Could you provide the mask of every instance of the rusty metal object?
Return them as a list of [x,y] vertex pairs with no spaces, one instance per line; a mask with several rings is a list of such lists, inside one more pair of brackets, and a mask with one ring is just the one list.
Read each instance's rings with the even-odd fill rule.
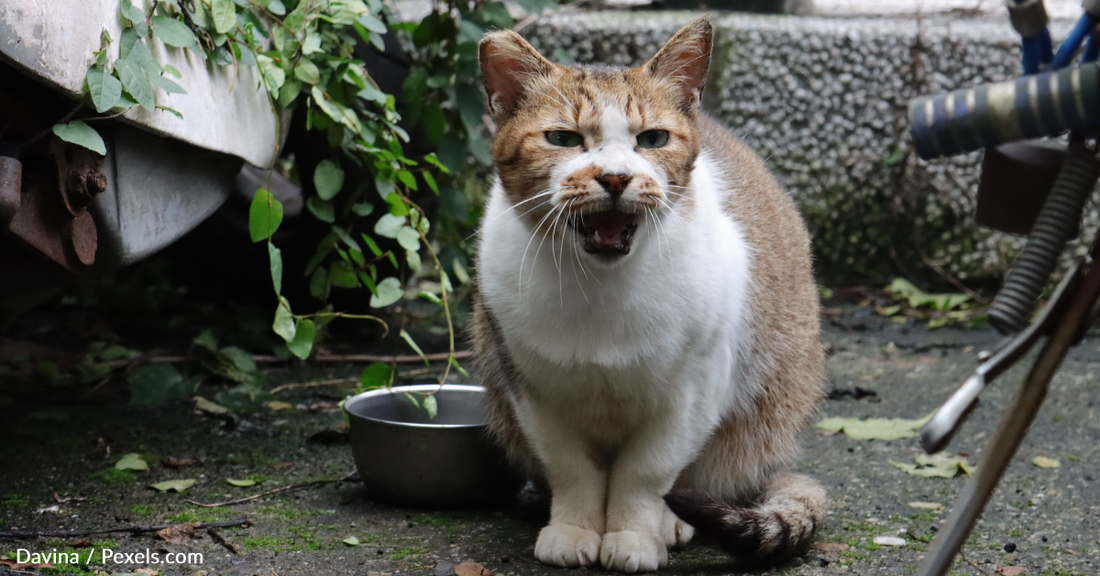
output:
[[[77,272],[94,263],[98,240],[94,221],[87,209],[97,194],[106,190],[107,178],[98,171],[104,159],[90,150],[51,137],[47,145],[28,155],[24,163],[21,187],[17,187],[19,198],[7,223],[8,231],[37,251],[71,271]],[[0,217],[4,216],[8,197],[4,195],[0,201]]]

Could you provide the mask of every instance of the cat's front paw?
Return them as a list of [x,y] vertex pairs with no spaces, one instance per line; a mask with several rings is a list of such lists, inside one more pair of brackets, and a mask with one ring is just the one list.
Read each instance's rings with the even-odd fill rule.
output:
[[535,555],[538,560],[546,564],[562,567],[579,567],[595,564],[599,559],[601,537],[597,532],[576,526],[565,524],[552,524],[543,528],[538,537],[535,548]]
[[630,573],[655,571],[660,567],[666,566],[668,562],[668,555],[666,545],[659,536],[642,532],[626,531],[605,534],[600,548],[600,560],[603,566],[607,569]]
[[672,548],[680,548],[687,544],[692,538],[694,534],[694,528],[675,515],[666,505],[663,513],[661,527],[661,535],[666,545]]

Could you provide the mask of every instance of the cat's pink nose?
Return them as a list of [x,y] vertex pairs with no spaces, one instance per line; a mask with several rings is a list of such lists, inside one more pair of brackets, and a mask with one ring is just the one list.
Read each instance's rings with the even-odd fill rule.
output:
[[622,194],[632,178],[632,174],[624,173],[617,174],[613,173],[604,173],[596,179],[606,191],[607,190],[612,196],[618,196]]

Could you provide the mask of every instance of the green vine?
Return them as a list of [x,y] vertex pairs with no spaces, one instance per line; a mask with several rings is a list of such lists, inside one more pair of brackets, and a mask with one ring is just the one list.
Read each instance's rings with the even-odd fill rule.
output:
[[[389,11],[380,0],[155,0],[145,11],[123,0],[119,12],[125,27],[119,39],[118,57],[112,61],[108,49],[114,41],[105,31],[86,78],[86,93],[97,113],[117,115],[134,106],[180,115],[177,111],[155,104],[156,91],[186,94],[179,70],[154,61],[146,41],[154,37],[169,47],[192,52],[215,66],[255,67],[269,96],[274,110],[291,109],[305,116],[307,128],[325,133],[330,149],[311,174],[314,193],[305,200],[311,215],[330,226],[305,269],[311,295],[327,305],[332,288],[367,288],[372,308],[385,308],[406,297],[400,277],[382,275],[378,265],[388,261],[396,271],[421,272],[423,252],[439,276],[439,295],[423,291],[417,295],[441,306],[448,329],[448,359],[441,384],[453,368],[466,374],[456,360],[451,274],[462,283],[468,282],[466,234],[480,216],[481,186],[491,164],[490,136],[483,120],[484,102],[477,53],[478,42],[487,30],[513,27],[514,22],[502,2],[466,1],[435,3],[432,12],[418,23],[395,23],[410,71],[397,97],[383,91],[353,50],[361,41],[383,51]],[[283,206],[266,190],[258,190],[251,206],[248,225],[253,242],[267,242],[273,287],[278,300],[272,327],[296,357],[307,359],[324,325],[338,317],[368,319],[390,329],[379,316],[336,312],[330,303],[314,314],[296,314],[283,293],[283,256],[271,239],[282,222]],[[370,187],[345,183],[345,166],[365,167],[387,211],[377,216],[370,233],[356,233],[362,219],[374,216],[375,206],[366,195]],[[59,138],[103,152],[103,141],[82,120],[53,127]],[[371,365],[362,372],[361,383],[366,389],[393,384],[394,367]],[[438,152],[410,159],[408,131],[420,131]],[[435,198],[438,245],[429,238],[429,215],[413,197]],[[558,6],[553,0],[521,0],[521,4],[533,14]],[[425,355],[403,328],[398,333],[418,355]],[[401,249],[383,251],[377,238],[393,239]]]

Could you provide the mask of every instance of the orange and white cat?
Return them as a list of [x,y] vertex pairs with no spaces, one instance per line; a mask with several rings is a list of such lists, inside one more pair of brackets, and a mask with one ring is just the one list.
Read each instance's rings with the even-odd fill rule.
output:
[[488,202],[478,255],[479,294],[475,309],[475,352],[481,380],[488,391],[492,427],[513,457],[547,481],[552,493],[550,522],[539,534],[534,553],[541,562],[559,566],[596,565],[624,572],[652,571],[668,563],[667,547],[685,544],[697,529],[714,534],[741,560],[774,561],[806,545],[827,511],[824,490],[816,481],[790,472],[797,432],[815,408],[824,378],[816,292],[807,233],[793,203],[753,152],[699,110],[712,47],[712,25],[702,18],[685,26],[645,65],[632,69],[562,66],[547,61],[514,31],[492,32],[480,43],[480,59],[497,133],[493,151],[498,179]]

